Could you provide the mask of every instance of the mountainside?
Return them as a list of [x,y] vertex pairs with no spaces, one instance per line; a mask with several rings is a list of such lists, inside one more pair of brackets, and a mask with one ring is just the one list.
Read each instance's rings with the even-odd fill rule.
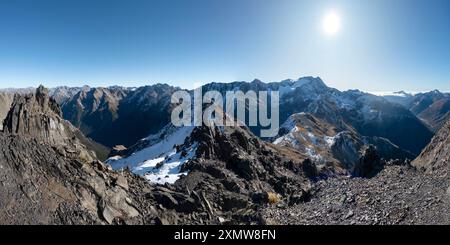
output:
[[319,181],[311,189],[311,199],[306,203],[302,203],[283,209],[278,209],[274,207],[269,207],[262,211],[262,218],[268,224],[353,224],[391,225],[396,224],[450,224],[450,130],[450,120],[438,132],[427,147],[423,150],[419,157],[412,162],[412,166],[406,165],[388,165],[378,174],[372,178],[350,178],[342,176]]
[[350,174],[354,174],[360,170],[363,156],[370,145],[373,145],[380,157],[386,161],[393,160],[405,161],[407,159],[411,160],[415,157],[413,154],[403,150],[386,139],[382,138],[362,136],[357,133],[356,130],[349,126],[345,130],[339,129],[307,113],[299,113],[291,116],[282,126],[279,133],[279,137],[274,140],[274,144],[291,147],[307,155],[316,162],[320,164],[332,163],[337,164],[343,169],[347,170]]
[[281,209],[271,206],[262,211],[262,218],[267,224],[298,225],[421,225],[450,225],[450,196],[448,175],[426,175],[422,172],[407,166],[388,165],[380,173],[372,178],[355,178],[341,177],[322,180],[316,183],[311,191],[311,199],[307,202]]
[[[354,90],[342,92],[336,89],[327,87],[323,81],[319,78],[309,77],[304,77],[297,80],[287,80],[277,83],[266,83],[256,80],[250,83],[242,82],[236,82],[227,84],[213,83],[203,86],[203,91],[216,90],[220,92],[240,90],[245,92],[252,90],[256,92],[263,91],[280,91],[280,121],[284,122],[293,114],[304,112],[311,114],[325,122],[337,127],[340,130],[344,130],[350,126],[354,128],[360,134],[364,136],[372,136],[385,138],[401,148],[418,155],[423,147],[428,144],[433,134],[424,123],[408,110],[398,104],[389,102],[384,98]],[[414,134],[414,138],[410,137]]]
[[178,89],[167,85],[157,84],[157,85],[142,87],[135,89],[118,87],[100,88],[93,88],[85,87],[61,105],[64,117],[77,127],[85,134],[96,141],[109,147],[117,145],[123,145],[130,146],[146,135],[157,132],[170,121],[170,100],[172,93]]
[[436,171],[442,173],[449,173],[450,171],[450,119],[436,134],[429,145],[423,150],[419,157],[414,160],[412,164],[417,167],[424,169],[428,172],[432,173]]
[[[364,136],[384,138],[403,149],[417,155],[432,137],[432,133],[425,124],[409,111],[396,103],[392,103],[383,98],[357,91],[347,91],[343,92],[326,86],[320,78],[305,77],[297,80],[286,80],[279,82],[266,83],[256,80],[251,82],[215,83],[206,84],[202,88],[204,93],[213,90],[221,92],[241,90],[245,92],[251,90],[256,92],[263,91],[280,91],[280,122],[287,120],[291,115],[302,112],[307,112],[343,131],[350,126],[356,129],[357,133]],[[61,105],[64,118],[68,120],[90,138],[108,147],[112,148],[117,145],[131,146],[141,139],[150,134],[155,134],[170,122],[170,115],[171,109],[170,100],[172,93],[180,89],[168,85],[159,84],[137,88],[110,87],[106,88],[92,88],[88,87],[76,88],[59,87],[51,90],[50,94]],[[432,114],[429,121],[441,122],[446,116]],[[259,127],[249,128],[255,133],[259,132]]]
[[416,116],[422,120],[435,132],[441,128],[444,124],[444,123],[450,119],[450,95],[447,93],[443,93],[437,90],[425,93],[420,93],[413,95],[409,94],[405,94],[402,96],[383,96],[388,100],[392,102],[401,104],[403,106],[413,112]]
[[82,90],[87,88],[86,87],[88,86],[80,87],[74,87],[61,86],[49,89],[49,94],[59,105],[63,105],[64,104]]

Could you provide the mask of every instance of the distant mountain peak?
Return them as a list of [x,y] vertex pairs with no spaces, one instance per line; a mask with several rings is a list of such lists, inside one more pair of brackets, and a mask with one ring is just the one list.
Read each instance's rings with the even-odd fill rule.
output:
[[309,77],[304,77],[300,78],[295,82],[293,86],[296,87],[301,87],[305,85],[312,85],[318,87],[327,87],[326,85],[320,77],[317,77],[315,78],[311,76],[307,76]]
[[398,91],[393,93],[395,95],[404,96],[407,97],[405,96],[409,97],[413,95],[410,93],[404,92],[406,91],[400,90],[402,91]]

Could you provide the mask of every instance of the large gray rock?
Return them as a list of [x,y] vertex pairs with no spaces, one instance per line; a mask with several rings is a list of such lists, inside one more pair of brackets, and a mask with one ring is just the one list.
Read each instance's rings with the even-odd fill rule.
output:
[[[39,141],[47,143],[58,148],[62,152],[69,154],[76,154],[91,161],[99,157],[107,155],[108,149],[84,137],[82,133],[68,122],[63,119],[60,107],[55,100],[49,97],[49,91],[41,85],[34,93],[22,95],[18,94],[15,95],[10,109],[4,121],[4,133],[9,134],[32,138]],[[64,148],[71,149],[66,151]]]
[[0,92],[0,130],[3,130],[3,120],[5,119],[13,101],[14,95],[10,93]]

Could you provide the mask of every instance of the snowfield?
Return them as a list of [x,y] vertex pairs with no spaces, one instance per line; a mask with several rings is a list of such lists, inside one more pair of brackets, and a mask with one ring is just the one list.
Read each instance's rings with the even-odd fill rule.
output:
[[[176,146],[181,145],[185,142],[186,138],[191,134],[194,127],[180,127],[178,128],[170,125],[157,134],[148,137],[144,139],[150,142],[149,146],[134,153],[127,157],[122,158],[118,156],[113,156],[106,161],[111,165],[113,169],[118,170],[128,168],[134,173],[142,176],[153,183],[162,184],[168,183],[172,184],[179,179],[181,175],[186,175],[188,172],[181,172],[182,165],[194,157],[196,149],[196,144],[192,145],[188,150],[186,156],[181,156],[181,152],[177,152]],[[160,138],[164,138],[160,140],[155,140]]]

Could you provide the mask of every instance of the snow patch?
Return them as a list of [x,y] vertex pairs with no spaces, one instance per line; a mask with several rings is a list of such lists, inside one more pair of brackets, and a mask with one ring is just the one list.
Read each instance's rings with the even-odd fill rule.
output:
[[184,143],[187,137],[191,134],[194,127],[166,127],[159,133],[145,138],[151,143],[147,147],[134,153],[127,157],[123,158],[119,156],[111,157],[106,161],[116,170],[122,169],[128,167],[133,173],[144,176],[148,180],[153,183],[163,184],[168,183],[173,183],[182,175],[188,174],[186,173],[180,173],[181,166],[193,157],[196,150],[196,145],[192,146],[187,150],[186,155],[182,157],[180,152],[175,151],[176,146]]
[[327,143],[328,147],[332,147],[335,142],[336,139],[334,135],[334,137],[325,136],[324,139],[325,142]]

